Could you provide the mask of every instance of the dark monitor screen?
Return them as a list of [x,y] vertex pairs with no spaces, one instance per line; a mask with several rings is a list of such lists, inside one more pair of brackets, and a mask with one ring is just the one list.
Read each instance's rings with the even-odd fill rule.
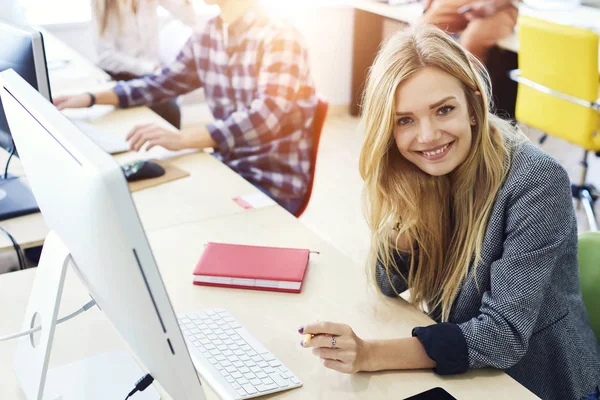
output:
[[[12,26],[0,23],[0,71],[12,68],[33,87],[50,100],[50,91],[44,51],[43,41],[41,33],[28,29],[16,28]],[[0,146],[10,153],[14,145],[2,104],[0,99]]]

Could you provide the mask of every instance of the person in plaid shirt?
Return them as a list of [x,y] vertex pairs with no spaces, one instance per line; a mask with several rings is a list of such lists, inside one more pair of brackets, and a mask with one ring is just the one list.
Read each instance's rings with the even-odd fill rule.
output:
[[208,4],[217,4],[221,10],[220,15],[209,21],[202,32],[194,33],[173,63],[154,74],[130,81],[121,81],[110,91],[58,97],[53,101],[58,109],[84,107],[96,104],[108,104],[123,107],[158,104],[201,87],[216,121],[207,125],[185,128],[175,133],[153,124],[137,126],[127,136],[132,150],[149,149],[158,145],[170,150],[193,148],[215,148],[214,155],[293,214],[298,210],[306,193],[310,177],[312,138],[312,123],[317,103],[315,89],[309,70],[307,51],[299,33],[290,25],[268,17],[256,0],[204,0]]

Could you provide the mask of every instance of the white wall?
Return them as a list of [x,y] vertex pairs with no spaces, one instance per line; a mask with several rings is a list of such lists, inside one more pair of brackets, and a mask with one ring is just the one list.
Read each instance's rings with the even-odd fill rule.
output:
[[[326,97],[331,105],[335,106],[348,105],[350,101],[351,69],[353,25],[353,9],[348,7],[317,7],[313,8],[302,9],[287,18],[296,26],[305,37],[309,52],[312,72],[319,93]],[[92,33],[90,23],[73,23],[62,25],[52,25],[45,27],[67,44],[91,60],[95,59]]]

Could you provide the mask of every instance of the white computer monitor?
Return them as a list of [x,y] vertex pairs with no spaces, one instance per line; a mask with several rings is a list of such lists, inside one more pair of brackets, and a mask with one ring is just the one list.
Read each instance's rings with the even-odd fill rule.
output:
[[[49,80],[46,63],[43,37],[40,32],[27,27],[19,27],[0,22],[0,71],[10,69],[14,70],[47,99],[51,99]],[[39,211],[31,190],[17,177],[5,173],[0,176],[0,220],[17,217],[23,215],[34,213]],[[0,147],[18,157],[18,151],[15,147],[1,101],[0,102]]]
[[[81,132],[49,102],[15,72],[8,70],[0,73],[0,93],[14,140],[19,150],[21,161],[46,223],[71,255],[76,273],[90,294],[146,369],[172,398],[201,400],[205,397],[137,212],[124,176],[118,164]],[[44,291],[52,284],[46,282]]]

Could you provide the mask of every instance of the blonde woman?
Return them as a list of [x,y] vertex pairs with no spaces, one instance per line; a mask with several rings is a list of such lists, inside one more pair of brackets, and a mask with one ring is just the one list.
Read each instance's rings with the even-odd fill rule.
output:
[[[157,10],[159,5],[165,8],[176,18],[193,28],[196,22],[194,10],[189,0],[92,0],[93,18],[97,35],[96,40],[97,63],[99,67],[109,73],[114,80],[131,80],[157,71],[161,66],[159,54],[159,24]],[[180,111],[174,100],[153,106],[153,110],[176,127],[180,127]]]
[[543,399],[579,399],[596,390],[600,380],[600,362],[595,339],[587,318],[578,285],[577,230],[567,174],[558,162],[524,140],[519,130],[490,113],[489,77],[481,63],[441,30],[431,27],[421,27],[394,35],[382,48],[369,75],[362,116],[367,135],[360,155],[360,172],[365,182],[366,216],[372,232],[370,263],[375,281],[384,295],[395,296],[410,288],[410,301],[417,306],[425,304],[431,317],[440,323],[425,327],[415,327],[410,338],[387,340],[363,340],[347,325],[330,322],[311,323],[300,328],[299,333],[316,335],[304,347],[312,347],[315,355],[323,359],[325,367],[344,372],[433,368],[438,374],[457,374],[472,368],[500,368]]

